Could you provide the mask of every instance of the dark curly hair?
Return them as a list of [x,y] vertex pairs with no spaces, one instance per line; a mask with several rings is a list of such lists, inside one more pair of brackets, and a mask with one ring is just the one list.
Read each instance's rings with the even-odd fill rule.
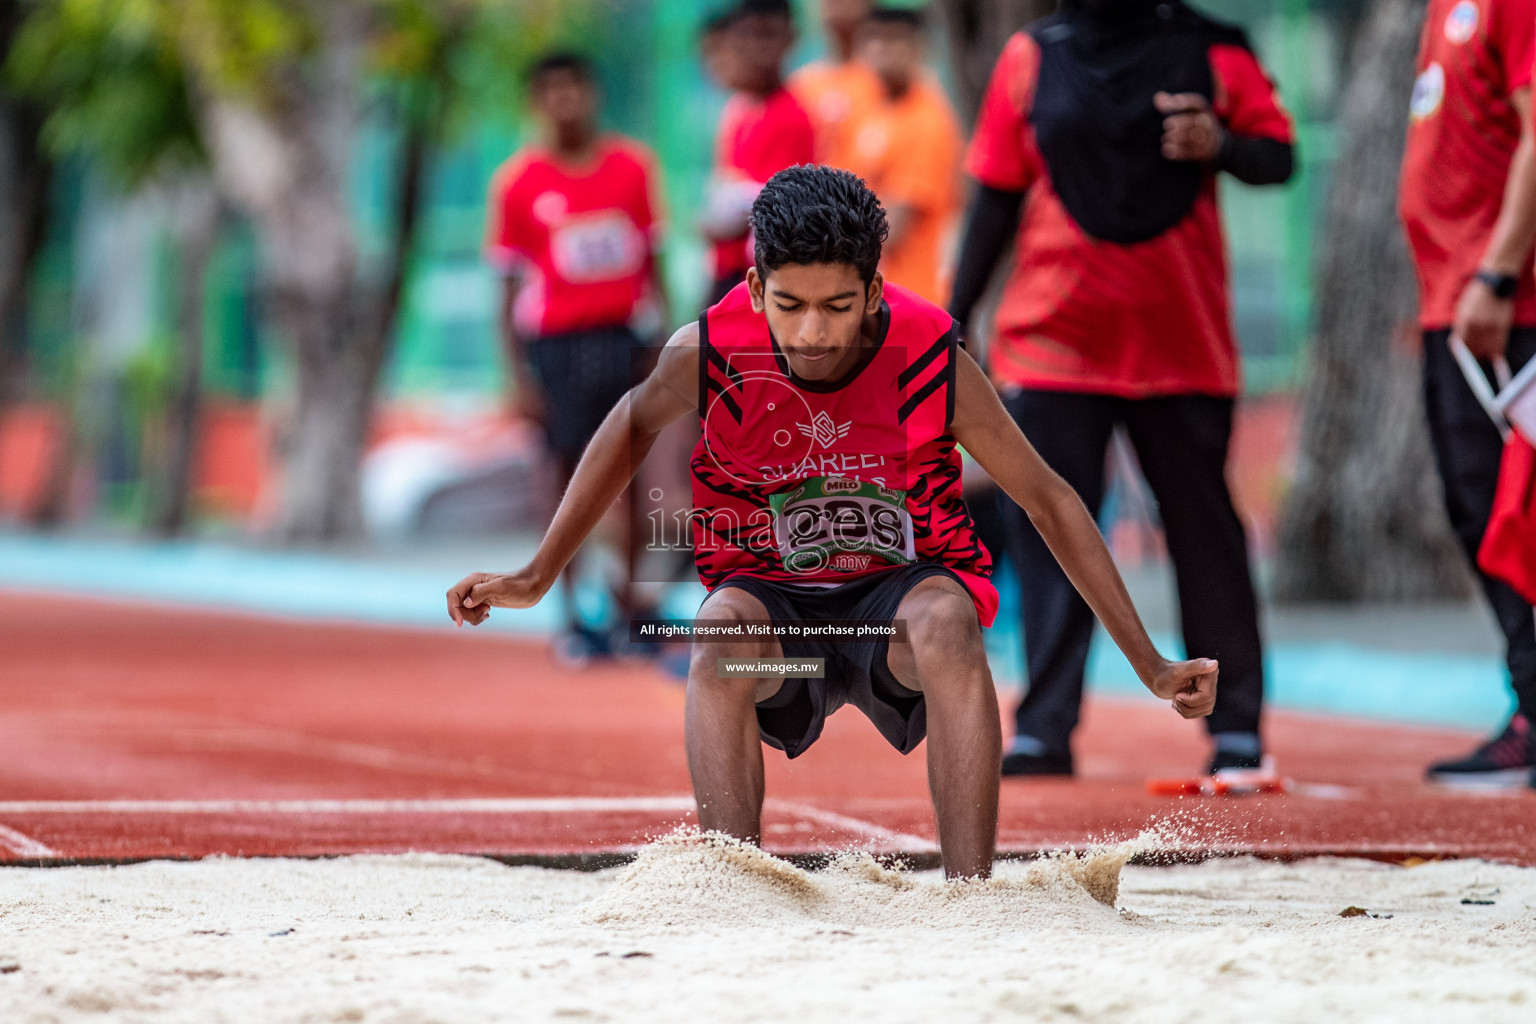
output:
[[797,165],[775,174],[763,187],[752,206],[751,221],[755,239],[755,262],[761,276],[788,264],[852,263],[867,285],[874,277],[889,230],[885,210],[863,180],[848,171],[815,165]]
[[529,67],[526,73],[526,82],[535,91],[542,87],[548,76],[557,73],[568,73],[582,84],[592,84],[595,80],[594,68],[589,58],[575,51],[559,50],[545,54]]

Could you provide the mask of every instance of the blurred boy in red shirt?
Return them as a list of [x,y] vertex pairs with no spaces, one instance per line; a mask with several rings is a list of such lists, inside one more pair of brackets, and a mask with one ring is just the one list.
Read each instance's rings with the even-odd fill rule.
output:
[[716,164],[706,199],[703,227],[714,248],[713,284],[708,301],[712,305],[743,280],[750,261],[750,235],[748,221],[751,205],[764,183],[781,169],[815,160],[813,127],[805,110],[783,85],[782,64],[795,39],[793,16],[787,0],[743,0],[725,29],[726,58],[711,64],[734,92],[722,113],[717,133]]
[[[539,60],[530,76],[531,99],[540,127],[540,139],[514,155],[496,173],[490,190],[486,253],[504,280],[500,325],[505,342],[514,411],[541,422],[559,469],[561,491],[604,414],[633,386],[632,367],[641,344],[636,321],[649,320],[644,332],[653,333],[665,304],[657,248],[662,233],[658,174],[652,153],[638,141],[597,131],[598,92],[589,63],[580,55],[560,53]],[[572,572],[566,571],[565,589],[568,630],[557,648],[574,662],[607,652],[607,638],[579,624],[572,599]]]

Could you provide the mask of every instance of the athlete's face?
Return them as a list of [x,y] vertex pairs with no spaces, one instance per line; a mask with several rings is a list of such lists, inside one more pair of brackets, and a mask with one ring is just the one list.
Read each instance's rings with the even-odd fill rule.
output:
[[857,360],[861,341],[872,340],[881,308],[883,281],[878,273],[867,287],[852,263],[828,264],[788,264],[761,276],[755,267],[748,270],[748,281],[754,311],[765,314],[771,331],[794,374],[804,380],[837,381]]

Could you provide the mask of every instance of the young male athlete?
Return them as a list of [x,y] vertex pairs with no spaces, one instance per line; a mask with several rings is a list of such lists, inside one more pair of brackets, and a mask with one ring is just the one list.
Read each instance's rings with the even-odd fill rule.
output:
[[[586,452],[533,561],[514,573],[469,575],[447,593],[449,615],[457,624],[483,622],[492,607],[531,607],[547,592],[564,564],[625,486],[664,425],[696,409],[704,432],[692,458],[694,544],[699,575],[710,593],[697,615],[698,624],[834,619],[906,624],[906,640],[838,643],[752,637],[695,640],[684,713],[689,767],[702,827],[758,843],[764,787],[762,741],[797,756],[816,740],[829,713],[851,702],[904,754],[927,737],[929,773],[944,867],[949,878],[988,876],[995,848],[1001,738],[997,702],[979,631],[997,612],[989,554],[977,539],[960,493],[960,443],[1031,516],[1146,686],[1186,718],[1207,715],[1215,702],[1217,664],[1207,658],[1177,663],[1162,659],[1148,638],[1095,525],[1073,490],[1046,467],[1006,412],[987,378],[960,346],[956,326],[945,311],[896,286],[885,286],[877,268],[888,225],[877,198],[854,174],[825,167],[797,166],[772,177],[752,207],[756,259],[746,282],[669,341],[654,372],[608,415]],[[825,678],[740,678],[717,673],[717,658],[825,658]]]

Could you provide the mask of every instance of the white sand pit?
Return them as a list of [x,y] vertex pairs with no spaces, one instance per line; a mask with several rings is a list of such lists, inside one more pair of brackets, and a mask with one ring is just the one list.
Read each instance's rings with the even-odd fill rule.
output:
[[1150,838],[1076,858],[1004,864],[992,882],[946,886],[934,873],[902,874],[855,855],[810,874],[751,849],[677,836],[647,848],[634,865],[593,875],[506,866],[476,858],[422,855],[307,861],[225,859],[106,868],[0,869],[0,1022],[282,1022],[682,1021],[1084,1021],[1107,1022],[1536,1021],[1536,871],[1462,860],[1408,868],[1351,860],[1317,860],[1288,864],[1242,859],[1166,868],[1120,866]]

